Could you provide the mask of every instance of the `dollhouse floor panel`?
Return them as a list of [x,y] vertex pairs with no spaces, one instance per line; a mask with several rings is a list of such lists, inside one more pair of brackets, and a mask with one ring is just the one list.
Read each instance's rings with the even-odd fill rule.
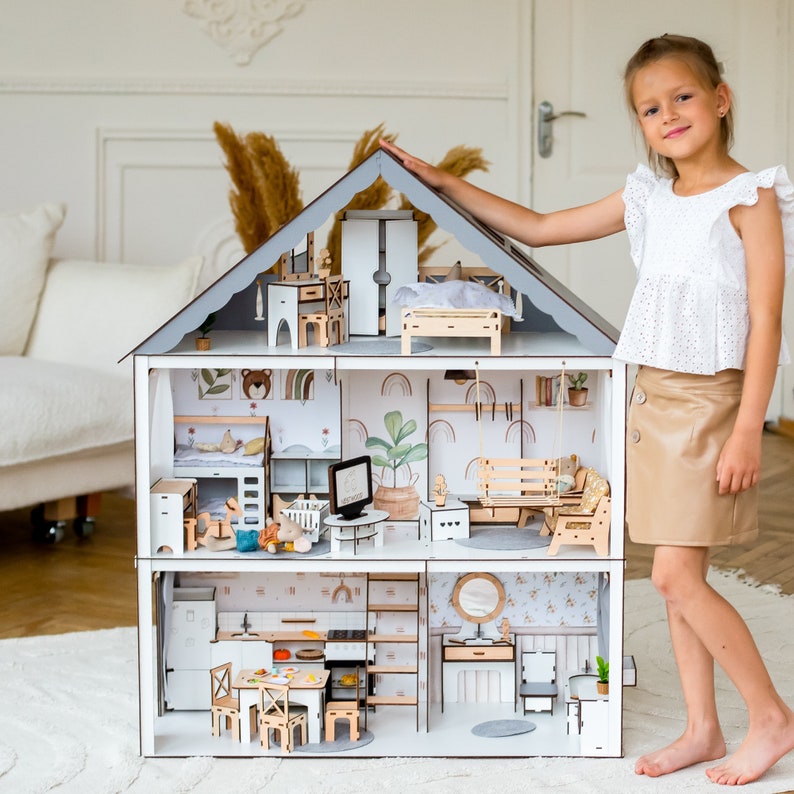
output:
[[[429,732],[416,732],[416,712],[411,708],[381,707],[367,715],[367,728],[375,737],[370,744],[340,753],[337,757],[509,757],[580,756],[580,739],[578,735],[568,735],[564,704],[556,704],[553,714],[541,713],[523,714],[519,705],[515,711],[509,703],[445,703],[443,714],[438,703],[431,705],[429,719]],[[257,738],[245,745],[233,740],[227,731],[217,738],[210,733],[211,720],[208,712],[185,711],[169,713],[155,721],[155,756],[211,755],[218,757],[251,757],[266,756],[283,757],[279,746],[262,751]],[[493,720],[527,720],[537,726],[530,733],[494,738],[478,737],[471,732],[476,725]],[[292,757],[304,758],[313,754],[301,752]],[[329,753],[317,754],[329,758]]]

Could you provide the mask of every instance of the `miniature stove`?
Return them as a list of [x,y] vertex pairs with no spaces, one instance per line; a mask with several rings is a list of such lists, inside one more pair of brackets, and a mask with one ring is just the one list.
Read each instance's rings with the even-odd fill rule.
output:
[[[367,631],[364,627],[357,629],[329,629],[326,636],[326,660],[365,661],[367,654]],[[370,648],[372,653],[375,648]]]
[[332,629],[327,632],[327,641],[334,641],[353,640],[364,641],[366,638],[366,629]]

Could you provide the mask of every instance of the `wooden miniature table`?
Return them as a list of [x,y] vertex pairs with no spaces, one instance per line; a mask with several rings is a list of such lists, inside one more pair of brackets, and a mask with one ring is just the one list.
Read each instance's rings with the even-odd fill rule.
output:
[[[309,744],[321,742],[321,735],[324,711],[323,698],[330,671],[325,669],[307,668],[302,667],[288,682],[290,703],[307,706],[307,736]],[[250,713],[250,707],[258,704],[258,691],[260,682],[264,683],[273,678],[271,674],[257,675],[253,669],[242,669],[231,686],[239,691],[241,721],[241,742],[248,743],[254,738],[249,721],[245,716]],[[304,680],[311,674],[318,680],[314,683],[308,683]]]
[[370,509],[355,519],[346,519],[339,515],[328,516],[324,520],[325,525],[331,529],[331,552],[342,552],[342,543],[353,541],[353,553],[355,554],[359,541],[372,538],[375,546],[379,547],[383,546],[383,534],[382,529],[379,525],[389,517],[388,511]]

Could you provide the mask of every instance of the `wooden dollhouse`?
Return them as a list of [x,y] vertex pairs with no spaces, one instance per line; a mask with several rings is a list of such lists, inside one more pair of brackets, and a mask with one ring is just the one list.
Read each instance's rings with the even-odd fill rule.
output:
[[[148,756],[309,754],[330,751],[351,756],[619,756],[622,750],[624,424],[627,390],[625,366],[612,359],[618,333],[513,243],[480,224],[381,150],[356,167],[134,350],[136,401],[141,752]],[[342,259],[334,274],[314,270],[313,232],[379,176],[470,251],[470,261],[425,269],[417,264],[416,227],[410,213],[353,213],[343,222]],[[371,455],[371,483],[349,482],[351,499],[372,488],[372,504],[350,522],[329,511],[328,465]],[[310,548],[280,544],[275,554],[255,545],[258,532],[284,515],[301,526]],[[235,545],[192,542],[198,515],[208,515]],[[585,372],[590,393],[585,406],[572,406],[565,397],[566,381]],[[595,692],[595,656],[613,660],[609,695]],[[210,351],[196,352],[196,330],[214,312]],[[422,305],[430,282],[445,288],[440,304]],[[291,741],[275,742],[270,726],[283,725]],[[417,313],[422,321],[406,328],[406,315]],[[226,681],[222,702],[215,703],[219,681]],[[303,253],[301,268],[284,266]],[[450,303],[452,292],[469,304]],[[553,524],[572,532],[557,536]]]

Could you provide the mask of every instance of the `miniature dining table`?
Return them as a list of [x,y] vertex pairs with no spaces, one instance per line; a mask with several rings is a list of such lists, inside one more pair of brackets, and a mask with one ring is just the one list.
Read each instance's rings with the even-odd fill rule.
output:
[[[329,675],[329,670],[316,668],[295,668],[296,672],[284,674],[283,669],[275,676],[270,672],[259,674],[253,669],[241,669],[232,684],[232,688],[238,690],[241,715],[250,714],[250,706],[257,706],[259,685],[268,683],[287,684],[289,688],[289,700],[291,704],[303,705],[307,706],[307,737],[309,743],[317,743],[321,741],[324,710],[324,694]],[[241,742],[248,743],[253,739],[251,726],[248,719],[240,719]]]

